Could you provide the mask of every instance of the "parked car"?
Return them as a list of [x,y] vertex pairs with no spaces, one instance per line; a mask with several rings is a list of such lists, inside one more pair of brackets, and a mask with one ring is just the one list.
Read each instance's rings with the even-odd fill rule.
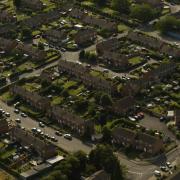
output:
[[72,138],[71,134],[64,134],[64,138],[69,139],[67,140],[72,140]]
[[58,136],[62,136],[62,133],[60,131],[56,131],[55,134]]
[[19,109],[15,109],[14,112],[17,114],[20,112]]
[[165,166],[160,166],[160,169],[165,172],[168,172],[170,170]]
[[45,127],[44,123],[40,122],[39,121],[39,126],[43,128]]
[[166,162],[166,166],[169,168],[172,168],[172,164],[170,162]]
[[21,123],[21,120],[18,118],[14,120],[18,123]]
[[28,116],[24,113],[21,113],[21,116],[25,118]]
[[57,142],[58,141],[53,135],[51,138],[52,141]]
[[6,112],[5,115],[6,117],[10,117],[10,113]]
[[154,173],[155,176],[160,177],[161,176],[161,172],[157,170],[155,170]]

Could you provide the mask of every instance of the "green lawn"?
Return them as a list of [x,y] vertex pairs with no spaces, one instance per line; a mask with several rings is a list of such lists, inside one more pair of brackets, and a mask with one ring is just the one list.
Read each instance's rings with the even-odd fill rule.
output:
[[77,82],[73,81],[68,81],[62,86],[66,89],[68,89],[73,87],[77,85]]
[[139,56],[131,58],[128,60],[131,65],[136,65],[142,62],[144,60],[140,57]]
[[54,97],[51,99],[53,99],[51,103],[53,104],[51,105],[57,105],[61,104],[64,99],[63,97],[56,96],[52,96]]

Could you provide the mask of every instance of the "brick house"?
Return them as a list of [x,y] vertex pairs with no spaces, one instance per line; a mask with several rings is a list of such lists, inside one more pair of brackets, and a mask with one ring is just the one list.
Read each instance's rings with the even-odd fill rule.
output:
[[104,63],[112,67],[115,67],[122,70],[126,70],[130,65],[128,60],[129,60],[128,56],[127,56],[123,54],[121,54],[117,52],[105,51],[107,52],[104,52],[102,56],[99,57],[99,61]]
[[61,126],[65,126],[69,128],[73,131],[80,135],[83,135],[88,131],[91,135],[94,131],[94,125],[92,121],[86,120],[83,119],[70,112],[63,109],[58,106],[51,106],[49,99],[41,96],[35,92],[30,92],[19,86],[16,85],[11,87],[10,91],[13,95],[17,95],[18,96],[29,104],[33,107],[45,113],[48,117],[53,119],[55,121]]
[[100,170],[96,172],[84,180],[111,180],[111,179],[110,175],[103,170]]
[[33,92],[27,91],[27,90],[19,86],[15,85],[11,87],[10,91],[13,95],[17,95],[18,96],[25,101],[35,108],[43,112],[47,112],[46,111],[50,106],[50,100],[49,102],[48,98],[43,97],[38,94],[39,93]]
[[93,125],[92,121],[82,119],[82,118],[66,110],[61,108],[62,107],[56,106],[52,106],[52,107],[48,113],[48,116],[52,118],[54,120],[61,126],[65,126],[69,128],[73,131],[80,135],[84,135],[87,131],[87,128],[90,134],[94,133],[94,123]]
[[109,93],[110,94],[114,94],[116,90],[116,88],[108,81],[98,77],[92,76],[87,69],[83,66],[77,63],[73,63],[68,61],[60,60],[59,63],[58,68],[60,72],[65,72],[69,74],[74,76],[80,80],[87,86],[90,88],[92,88]]
[[39,0],[21,0],[20,8],[24,9],[22,8],[24,8],[36,10],[42,10],[44,6],[43,7],[43,3]]
[[33,135],[30,131],[24,130],[21,128],[19,128],[16,126],[12,128],[10,132],[11,139],[18,142],[23,146],[27,146],[36,151],[39,155],[40,156],[44,159],[48,159],[52,157],[57,155],[57,150],[55,146],[49,142],[45,140],[42,140],[38,137]]
[[12,16],[14,15],[5,10],[1,10],[3,11],[0,11],[0,22],[3,23],[12,23],[17,21],[16,17],[14,16]]
[[19,54],[26,54],[32,58],[34,60],[41,60],[45,59],[46,56],[46,52],[33,47],[31,45],[20,43],[19,42],[15,49],[15,52]]
[[29,18],[25,19],[20,22],[20,24],[22,27],[25,26],[29,28],[37,28],[43,25],[44,24],[46,24],[55,20],[61,17],[61,15],[58,9],[54,10],[52,10],[48,12],[44,13],[38,14]]
[[161,0],[134,0],[137,2],[135,3],[144,4],[148,4],[152,6],[152,7],[159,8],[163,8],[163,1]]
[[43,34],[43,38],[44,37],[51,43],[55,45],[61,46],[63,42],[63,39],[64,41],[67,37],[67,34],[65,30],[54,30],[52,29],[47,31]]
[[132,110],[135,104],[135,100],[133,96],[126,96],[124,97],[119,100],[114,102],[112,106],[112,111],[117,114],[126,114],[131,108]]
[[0,117],[0,135],[1,135],[8,132],[9,130],[8,121],[5,119]]
[[160,80],[173,72],[177,66],[175,63],[164,63],[159,66],[159,67],[148,72],[141,77],[137,80],[132,80],[125,84],[122,89],[121,92],[121,94],[126,96],[129,95],[134,95],[138,93],[141,90],[145,88],[146,88],[154,83],[160,82]]
[[159,153],[162,149],[163,151],[163,143],[162,139],[161,139],[157,137],[152,136],[145,133],[138,132],[132,131],[132,130],[120,127],[116,128],[114,128],[112,134],[112,142],[115,144],[117,144],[125,146],[130,146],[135,149],[138,150],[142,151],[146,153],[151,154],[153,155]]
[[167,43],[155,37],[151,36],[150,36],[139,31],[132,31],[128,34],[127,38],[132,41],[136,42],[148,48],[149,48],[157,50],[161,53],[163,53],[167,55],[172,56],[175,58],[179,58],[180,56],[180,49],[177,47]]
[[111,38],[109,39],[101,42],[96,45],[96,52],[97,52],[99,56],[102,56],[105,52],[109,51],[107,52],[115,52],[120,46],[119,40],[116,38]]
[[180,127],[180,109],[179,109],[175,111],[175,117],[174,115],[175,120],[175,124],[179,129]]
[[71,17],[76,18],[82,20],[80,21],[91,26],[99,27],[99,28],[107,30],[111,32],[116,32],[117,30],[117,25],[116,23],[111,21],[112,20],[101,18],[103,17],[96,17],[91,15],[91,16],[87,14],[87,13],[80,9],[76,8],[72,8],[72,9],[69,14]]
[[0,37],[0,50],[3,51],[7,52],[7,53],[12,51],[13,48],[14,50],[15,46],[16,48],[17,42],[13,40],[10,40],[3,38]]
[[129,129],[120,127],[118,127],[114,129],[112,133],[112,138],[113,136],[112,142],[115,144],[120,144],[127,147],[131,146],[136,136],[136,133],[133,131]]
[[3,37],[8,38],[15,34],[16,34],[16,32],[17,26],[14,24],[7,24],[5,25],[1,25],[0,28],[0,36]]
[[162,150],[163,150],[163,143],[162,139],[156,137],[143,133],[137,133],[137,135],[134,142],[133,147],[138,150],[143,151],[150,154],[156,154]]
[[77,34],[75,35],[74,39],[75,43],[79,45],[79,46],[83,46],[88,45],[94,42],[97,36],[96,30],[95,32],[93,29],[87,28],[89,29],[83,29],[79,30]]

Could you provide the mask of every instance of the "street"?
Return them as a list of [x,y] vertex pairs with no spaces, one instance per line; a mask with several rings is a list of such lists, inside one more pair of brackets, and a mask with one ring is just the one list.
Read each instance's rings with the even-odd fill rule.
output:
[[[128,169],[128,177],[131,179],[136,180],[144,180],[150,178],[153,174],[154,170],[160,168],[158,167],[167,161],[167,160],[171,162],[175,161],[178,156],[180,155],[180,151],[179,148],[169,153],[166,157],[162,155],[151,160],[151,162],[135,160],[129,160],[126,156],[121,153],[116,153],[119,160],[121,164],[125,165]],[[0,108],[1,108],[7,112],[9,112],[11,115],[9,119],[15,122],[16,117],[17,118],[21,119],[21,126],[25,127],[27,129],[31,130],[31,128],[36,127],[40,129],[45,133],[49,134],[51,136],[55,136],[58,140],[58,142],[54,143],[54,144],[63,149],[69,152],[74,152],[80,150],[85,151],[83,152],[89,153],[92,149],[92,148],[96,146],[91,147],[91,146],[85,144],[77,138],[73,137],[71,141],[66,139],[62,136],[60,137],[55,135],[56,130],[50,127],[40,128],[38,122],[29,117],[24,118],[14,112],[14,107],[10,106],[7,106],[4,102],[0,101]]]

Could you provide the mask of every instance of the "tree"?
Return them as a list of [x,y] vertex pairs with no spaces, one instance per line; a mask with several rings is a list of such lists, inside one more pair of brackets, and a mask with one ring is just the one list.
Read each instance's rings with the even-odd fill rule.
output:
[[111,131],[108,127],[105,126],[102,131],[103,137],[103,142],[110,143],[111,143],[111,134],[112,136]]
[[156,26],[159,31],[163,34],[167,33],[167,32],[172,30],[176,30],[180,29],[180,20],[179,20],[172,16],[167,16],[159,20]]
[[132,17],[141,21],[141,22],[145,22],[144,23],[149,21],[153,18],[155,13],[151,6],[147,4],[144,4],[140,5],[136,5],[131,8],[131,17]]
[[95,3],[99,6],[104,6],[107,2],[107,0],[94,0]]
[[107,106],[112,105],[112,101],[111,97],[107,94],[103,93],[105,94],[102,94],[100,100],[100,104],[103,106]]
[[80,164],[80,170],[83,171],[86,169],[86,164],[88,159],[87,158],[86,153],[85,153],[82,151],[78,151],[74,153],[74,156],[79,160]]
[[30,39],[32,36],[31,30],[28,28],[26,27],[22,29],[22,35],[23,39]]
[[19,8],[21,4],[21,0],[13,0],[14,7],[15,5],[17,9],[18,8]]
[[79,54],[79,59],[83,59],[85,55],[85,51],[83,50],[81,50]]
[[111,3],[112,8],[115,10],[119,11],[121,13],[125,13],[125,14],[129,13],[130,5],[130,4],[129,0],[112,0]]
[[122,167],[121,167],[117,158],[114,154],[110,146],[108,145],[97,145],[96,148],[91,151],[89,155],[89,159],[90,163],[94,165],[98,170],[103,169],[108,173],[111,175],[111,179],[114,180],[122,180],[123,178],[123,174]]
[[40,42],[38,43],[38,47],[40,50],[44,50],[44,46],[42,42]]

